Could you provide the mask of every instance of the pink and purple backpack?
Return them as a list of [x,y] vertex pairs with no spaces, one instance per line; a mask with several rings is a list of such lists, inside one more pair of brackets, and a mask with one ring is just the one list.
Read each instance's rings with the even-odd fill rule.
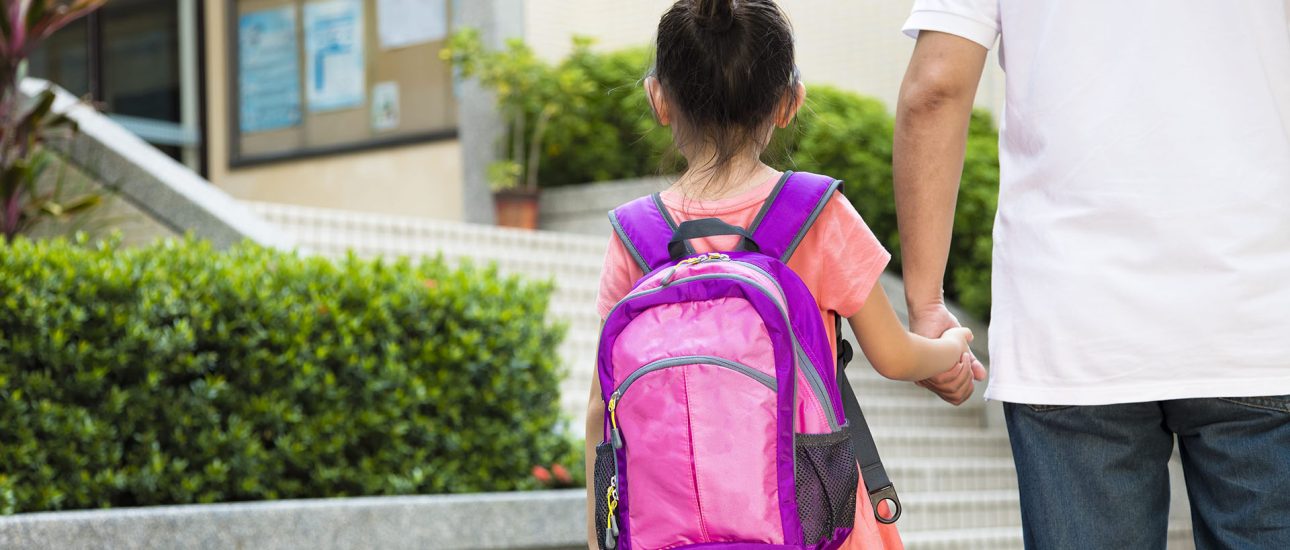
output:
[[[789,172],[781,179],[748,230],[711,218],[676,224],[656,194],[629,203],[609,213],[617,237],[646,274],[606,317],[598,353],[598,374],[606,407],[604,442],[596,447],[594,484],[599,542],[604,549],[638,550],[698,547],[718,549],[835,549],[853,530],[858,472],[862,472],[880,523],[892,523],[901,509],[854,396],[842,372],[851,355],[850,345],[839,337],[838,357],[833,357],[815,298],[786,264],[841,182],[824,176]],[[688,241],[718,235],[741,236],[737,250],[697,254]]]

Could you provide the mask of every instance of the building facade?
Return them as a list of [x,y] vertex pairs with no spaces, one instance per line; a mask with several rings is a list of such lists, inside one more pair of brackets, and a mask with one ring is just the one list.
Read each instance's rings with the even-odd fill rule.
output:
[[[567,53],[574,35],[593,37],[597,48],[606,50],[650,43],[660,14],[672,3],[668,0],[110,0],[103,9],[60,32],[31,58],[31,75],[50,79],[76,94],[92,98],[117,121],[239,199],[463,221],[489,221],[488,190],[483,175],[497,126],[489,121],[491,105],[478,88],[454,82],[452,71],[437,55],[454,26],[481,26],[494,45],[509,37],[523,37],[543,59],[557,60]],[[798,57],[806,83],[828,84],[869,95],[893,106],[913,42],[898,32],[913,0],[781,0],[798,34]],[[992,59],[977,104],[997,111],[1002,108],[1002,74]]]

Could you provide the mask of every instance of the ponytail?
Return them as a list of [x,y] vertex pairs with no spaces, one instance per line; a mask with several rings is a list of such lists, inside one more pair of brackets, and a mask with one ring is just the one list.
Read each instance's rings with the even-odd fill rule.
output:
[[699,26],[711,32],[718,33],[726,32],[733,26],[735,17],[734,10],[734,0],[697,0],[693,5],[695,19]]

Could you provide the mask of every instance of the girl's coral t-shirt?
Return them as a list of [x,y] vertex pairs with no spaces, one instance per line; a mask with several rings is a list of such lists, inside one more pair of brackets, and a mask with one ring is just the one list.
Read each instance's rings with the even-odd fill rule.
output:
[[[835,342],[833,312],[847,318],[859,312],[890,261],[891,257],[848,200],[839,193],[831,198],[787,264],[803,281],[816,299],[831,345]],[[712,201],[698,201],[686,198],[673,191],[665,191],[661,195],[664,204],[677,222],[714,217],[733,225],[748,228],[782,175],[736,196]],[[627,295],[643,274],[615,234],[610,240],[601,277],[597,308],[603,321],[615,304]],[[895,526],[877,524],[861,480],[857,501],[855,531],[842,548],[846,550],[895,550],[903,548]],[[730,250],[737,246],[738,237],[719,236],[691,241],[697,253]]]

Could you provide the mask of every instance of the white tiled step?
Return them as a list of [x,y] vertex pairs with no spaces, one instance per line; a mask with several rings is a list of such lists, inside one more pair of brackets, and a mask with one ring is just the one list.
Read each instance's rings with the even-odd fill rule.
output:
[[[912,536],[921,533],[950,530],[957,531],[970,531],[983,528],[1017,529],[1021,526],[1020,510],[1017,493],[1013,490],[1000,491],[971,491],[907,492],[900,494],[904,511],[899,523],[902,533]],[[1184,518],[1171,519],[1171,539],[1183,536],[1177,533],[1190,523]],[[1183,544],[1186,540],[1179,540],[1178,544]]]
[[901,527],[901,537],[906,550],[1008,550],[1024,548],[1021,528],[1019,526],[923,531],[919,532],[906,530],[901,520],[897,525]]
[[920,397],[916,398],[904,396],[895,397],[887,396],[873,396],[862,400],[860,404],[867,422],[871,429],[906,428],[979,428],[984,426],[985,418],[982,406],[969,403],[959,407],[949,406]]
[[884,460],[887,472],[900,493],[911,493],[957,491],[1016,491],[1017,479],[1011,458],[903,458]]
[[1005,527],[1017,527],[1021,525],[1017,492],[1008,490],[991,491],[971,491],[903,492],[900,497],[904,508],[900,523],[902,530],[909,532],[950,529],[966,529],[984,526]]
[[[910,382],[890,380],[879,376],[856,375],[849,372],[848,379],[857,395],[862,400],[868,397],[890,396],[895,397],[907,397],[924,399],[930,404],[947,407],[952,407],[928,390]],[[848,371],[869,367],[863,365],[853,366],[847,368]]]
[[[902,526],[901,536],[906,550],[1020,550],[1025,548],[1021,527],[992,527],[912,532],[905,531]],[[1184,522],[1170,524],[1168,535],[1168,550],[1194,550],[1194,545],[1191,535],[1191,526]]]
[[919,427],[905,428],[884,428],[874,427],[873,432],[880,454],[886,462],[896,463],[905,458],[1011,458],[1011,451],[1006,434],[998,430],[950,428],[944,429]]

